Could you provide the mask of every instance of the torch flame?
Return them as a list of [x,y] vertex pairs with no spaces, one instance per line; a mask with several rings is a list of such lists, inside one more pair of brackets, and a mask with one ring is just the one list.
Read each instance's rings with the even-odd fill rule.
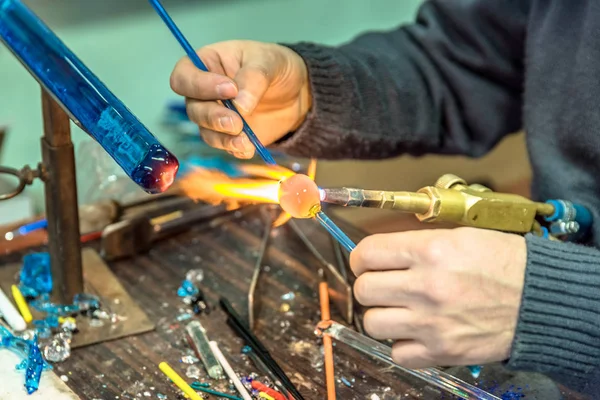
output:
[[[296,174],[292,170],[279,166],[268,166],[252,164],[242,164],[237,167],[242,173],[261,179],[245,178],[232,178],[219,171],[200,168],[196,168],[185,176],[179,183],[181,190],[194,200],[203,201],[210,204],[218,204],[225,203],[229,209],[236,209],[246,204],[262,203],[267,204],[279,204],[279,182]],[[274,227],[283,225],[292,217],[283,211],[274,222]],[[311,160],[307,172],[308,176],[314,179],[316,171],[316,160]]]

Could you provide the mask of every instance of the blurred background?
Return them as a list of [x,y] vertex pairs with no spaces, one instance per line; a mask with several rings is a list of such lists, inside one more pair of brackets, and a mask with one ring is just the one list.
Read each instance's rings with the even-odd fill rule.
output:
[[[24,0],[138,117],[158,137],[177,154],[176,137],[161,121],[167,103],[178,98],[170,91],[169,78],[172,68],[184,54],[146,0],[51,0]],[[367,30],[389,29],[413,20],[420,0],[303,0],[164,0],[163,3],[194,47],[230,39],[247,39],[281,42],[311,41],[333,45],[342,43]],[[406,157],[378,162],[319,162],[317,182],[324,186],[357,186],[374,189],[413,190],[433,183],[440,174],[451,172],[470,180],[485,181],[500,189],[516,187],[529,178],[529,169],[522,135],[514,135],[503,142],[489,155],[479,160],[470,160],[459,157],[430,156],[417,159]],[[0,125],[9,128],[0,153],[0,164],[20,168],[25,164],[36,165],[41,159],[39,142],[42,132],[40,89],[35,81],[6,48],[0,45]],[[38,182],[23,195],[0,206],[0,222],[8,222],[43,210],[43,188]],[[344,210],[345,216],[368,230],[388,219],[387,213],[376,210]],[[88,136],[75,127],[72,135],[78,152]]]

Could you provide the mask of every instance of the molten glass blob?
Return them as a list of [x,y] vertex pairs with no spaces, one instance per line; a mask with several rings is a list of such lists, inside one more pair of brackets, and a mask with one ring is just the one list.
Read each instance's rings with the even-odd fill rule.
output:
[[279,200],[281,208],[295,218],[312,218],[320,209],[320,195],[318,187],[314,181],[306,175],[301,174],[297,174],[282,181],[279,190]]
[[163,193],[171,186],[175,179],[179,168],[179,162],[171,153],[159,144],[151,146],[147,155],[133,171],[130,177],[147,192],[153,194]]

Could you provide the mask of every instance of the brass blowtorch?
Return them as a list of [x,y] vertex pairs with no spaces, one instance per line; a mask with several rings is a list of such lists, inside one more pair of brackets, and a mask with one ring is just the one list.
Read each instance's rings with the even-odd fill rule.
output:
[[[519,195],[495,192],[480,184],[469,184],[458,176],[447,174],[439,178],[434,185],[421,188],[416,192],[367,190],[354,188],[342,188],[320,189],[321,202],[351,207],[369,207],[396,210],[414,214],[422,222],[449,222],[465,226],[523,234],[531,232],[540,236],[559,237],[581,233],[582,228],[588,229],[591,224],[591,213],[584,207],[562,200],[551,200],[547,202],[536,202]],[[538,217],[549,223],[549,230],[539,222]]]

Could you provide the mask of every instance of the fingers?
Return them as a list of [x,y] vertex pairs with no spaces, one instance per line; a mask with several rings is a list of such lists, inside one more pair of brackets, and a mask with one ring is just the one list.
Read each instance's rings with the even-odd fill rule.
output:
[[426,346],[416,341],[410,340],[399,341],[394,344],[392,348],[392,359],[398,364],[409,369],[420,369],[435,366],[435,362],[430,356]]
[[203,128],[222,133],[233,135],[239,134],[243,128],[243,124],[241,119],[238,114],[222,106],[215,102],[209,101],[202,101],[186,98],[186,111],[191,121]]
[[398,270],[394,271],[368,272],[358,277],[354,285],[354,294],[358,302],[365,306],[392,306],[404,307],[408,305],[412,297],[417,293],[418,279],[410,279],[414,274],[407,270]]
[[368,271],[380,271],[394,269],[405,269],[418,264],[427,265],[444,261],[447,256],[453,249],[452,230],[448,229],[435,229],[431,230],[421,230],[372,235],[365,238],[360,242],[350,256],[350,265],[355,275],[359,276]]
[[276,75],[278,66],[269,61],[268,57],[260,56],[247,63],[242,63],[233,80],[223,74],[222,68],[211,68],[211,72],[205,72],[198,69],[187,57],[180,60],[172,73],[170,81],[172,90],[183,96],[204,101],[232,99],[242,114],[251,114],[258,104]]
[[243,127],[242,121],[238,114],[221,106],[215,102],[186,99],[186,109],[190,120],[202,127],[200,132],[203,139],[209,146],[227,151],[239,158],[251,158],[254,154],[254,147],[245,135],[239,135]]
[[410,267],[413,262],[411,255],[407,250],[402,248],[401,238],[398,233],[393,233],[389,234],[378,234],[365,237],[350,254],[350,265],[354,273],[358,277],[368,271],[380,271],[394,269],[405,269]]
[[366,311],[363,320],[364,330],[373,338],[379,340],[386,340],[390,339],[395,340],[404,339],[402,340],[415,339],[418,335],[417,328],[414,323],[415,313],[407,308],[402,308],[392,307],[390,308],[372,308]]
[[224,75],[214,72],[204,72],[199,69],[186,57],[179,61],[171,75],[170,83],[171,87],[174,92],[183,96],[200,100],[218,100],[231,99],[237,96],[238,90],[233,80]]
[[254,110],[265,93],[275,76],[275,72],[269,64],[259,59],[249,64],[242,66],[235,77],[235,81],[238,85],[239,91],[237,95],[233,101],[243,114],[251,114]]
[[205,129],[201,129],[200,133],[202,138],[206,143],[208,145],[214,148],[228,151],[231,154],[239,158],[250,159],[254,154],[254,148],[247,138],[245,134],[233,136],[210,130]]

